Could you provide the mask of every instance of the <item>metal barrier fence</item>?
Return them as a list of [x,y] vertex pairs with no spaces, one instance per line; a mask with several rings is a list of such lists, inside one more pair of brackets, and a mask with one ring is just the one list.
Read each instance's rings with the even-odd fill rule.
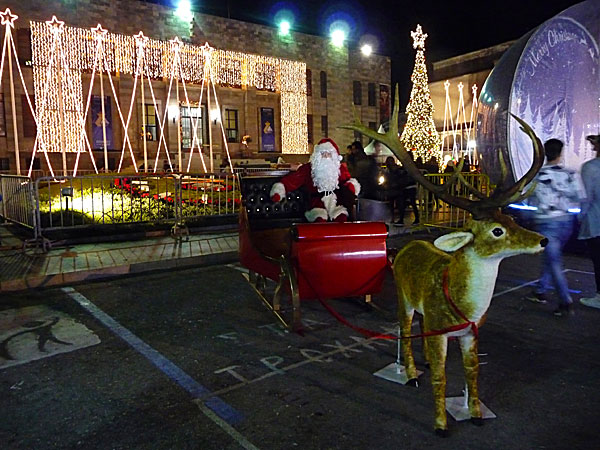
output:
[[35,207],[32,195],[32,183],[31,179],[25,176],[11,175],[0,175],[0,215],[7,220],[33,229],[35,226]]
[[187,220],[208,216],[221,216],[235,214],[239,211],[240,197],[236,175],[222,174],[182,175],[174,174],[161,176],[145,175],[106,175],[67,177],[44,177],[37,179],[33,185],[39,235],[44,231],[96,225],[135,223],[158,223],[171,222],[175,224],[182,224]]
[[[143,223],[172,223],[177,226],[182,226],[188,221],[208,216],[220,216],[233,215],[239,212],[241,200],[237,174],[222,173],[218,174],[124,175],[102,175],[70,177],[42,177],[32,181],[29,177],[13,175],[0,175],[0,214],[6,219],[33,229],[36,242],[43,239],[43,231],[110,224]],[[442,228],[459,228],[470,216],[467,212],[439,200],[430,192],[419,186],[417,196],[422,224]],[[489,179],[486,175],[464,173],[464,177],[472,186],[487,195],[490,189]],[[448,182],[453,174],[429,174],[428,178],[435,184],[442,185]],[[468,189],[456,182],[449,190],[450,194],[469,197]],[[265,168],[256,171],[265,173]]]
[[[420,214],[420,221],[423,225],[442,228],[460,228],[470,217],[470,213],[447,203],[435,197],[435,195],[418,184],[417,200]],[[463,176],[468,183],[485,195],[489,195],[490,191],[490,183],[489,178],[486,174],[470,173],[464,173]],[[452,177],[453,173],[446,173],[442,174],[426,174],[427,178],[433,183],[437,185],[445,185]],[[459,183],[455,183],[448,191],[451,195],[463,197],[472,198],[472,195],[465,186]]]
[[281,168],[261,167],[254,167],[250,166],[252,167],[234,167],[234,173],[239,175],[248,174],[268,172],[274,172],[283,170]]

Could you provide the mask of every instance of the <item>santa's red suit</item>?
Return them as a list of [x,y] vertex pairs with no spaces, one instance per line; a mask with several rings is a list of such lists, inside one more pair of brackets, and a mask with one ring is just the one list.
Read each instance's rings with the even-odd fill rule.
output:
[[302,188],[309,193],[310,197],[309,209],[305,212],[305,216],[309,222],[320,222],[330,220],[341,222],[348,220],[348,211],[345,206],[337,204],[338,194],[344,194],[342,190],[347,189],[351,194],[358,195],[360,191],[360,185],[357,180],[351,177],[346,165],[340,162],[342,158],[339,153],[339,149],[333,140],[327,138],[321,140],[315,147],[309,163],[301,165],[296,172],[292,172],[283,177],[280,182],[274,184],[271,190],[270,195],[274,203],[283,200],[287,192]]

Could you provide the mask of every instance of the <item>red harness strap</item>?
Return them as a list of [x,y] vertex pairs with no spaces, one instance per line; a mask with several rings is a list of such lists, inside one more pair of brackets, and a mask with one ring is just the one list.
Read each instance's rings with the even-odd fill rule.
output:
[[[478,336],[478,328],[476,323],[468,319],[460,310],[450,297],[448,282],[448,267],[443,272],[442,286],[445,298],[459,317],[465,321],[464,323],[455,325],[439,330],[435,330],[415,335],[403,336],[399,339],[411,339],[439,335],[462,330],[470,326],[476,339]],[[398,337],[389,334],[376,332],[365,328],[359,327],[349,322],[321,297],[310,281],[301,271],[298,266],[298,271],[299,275],[304,277],[310,287],[316,295],[318,300],[329,313],[338,321],[348,327],[370,338],[379,339],[398,339]],[[391,264],[388,260],[388,264],[382,270],[391,269]]]
[[443,278],[442,283],[444,295],[446,299],[451,306],[460,318],[466,322],[446,329],[449,330],[453,328],[455,329],[451,331],[461,330],[470,326],[476,339],[478,336],[478,328],[476,323],[468,319],[457,306],[453,301],[449,293],[448,278],[448,268],[446,268],[443,273]]

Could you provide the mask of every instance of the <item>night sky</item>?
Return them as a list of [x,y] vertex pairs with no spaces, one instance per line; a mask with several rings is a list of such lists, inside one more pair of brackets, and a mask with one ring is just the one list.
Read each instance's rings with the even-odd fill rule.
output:
[[[327,35],[327,19],[333,12],[340,11],[345,12],[354,24],[349,46],[355,45],[363,34],[368,33],[376,36],[380,43],[376,52],[392,57],[392,84],[399,83],[402,91],[401,103],[405,103],[411,87],[410,76],[414,63],[414,54],[410,33],[419,22],[429,36],[426,42],[426,58],[431,62],[487,47],[518,38],[527,32],[566,8],[580,2],[571,0],[490,0],[468,1],[383,1],[379,0],[359,1],[298,0],[294,1],[260,0],[191,0],[194,11],[261,24],[273,25],[276,12],[284,6],[295,11],[296,18],[293,30],[318,35]],[[159,0],[156,2],[176,4],[177,0]]]

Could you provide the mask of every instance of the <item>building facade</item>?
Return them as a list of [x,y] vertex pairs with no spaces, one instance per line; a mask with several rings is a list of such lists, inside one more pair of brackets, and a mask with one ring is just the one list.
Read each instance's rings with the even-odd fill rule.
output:
[[[47,170],[50,164],[56,171],[89,170],[106,166],[111,170],[139,168],[166,168],[167,162],[176,169],[202,170],[199,154],[190,152],[200,145],[207,166],[211,147],[215,169],[226,164],[228,152],[232,159],[276,159],[281,155],[288,163],[305,161],[314,144],[323,137],[331,137],[343,148],[357,137],[350,131],[337,128],[353,121],[353,107],[365,125],[375,128],[389,119],[391,64],[389,57],[377,55],[367,57],[348,47],[336,48],[326,38],[293,32],[283,37],[275,28],[197,13],[184,20],[171,7],[134,0],[46,0],[5,0],[0,10],[8,8],[18,16],[11,31],[18,57],[12,63],[13,81],[11,86],[8,62],[3,65],[0,114],[0,171],[26,174],[29,168]],[[116,41],[133,48],[132,38],[140,33],[166,48],[176,36],[190,52],[199,52],[206,43],[222,55],[237,55],[231,70],[242,74],[243,81],[219,82],[227,75],[220,71],[213,90],[202,89],[201,79],[185,80],[185,74],[168,77],[158,71],[145,80],[111,65],[102,76],[92,70],[90,57],[81,63],[76,50],[68,50],[74,54],[48,56],[54,48],[38,38],[54,15],[72,34],[90,42],[89,32],[99,24],[110,34],[115,56],[118,52]],[[283,87],[289,81],[284,70],[267,70],[273,60],[272,67],[288,64],[304,68],[305,80],[299,100],[294,98],[303,117],[292,119],[306,128],[296,133],[296,141],[285,141],[290,110]],[[78,83],[59,82],[54,88],[43,90],[40,83],[56,76],[57,70],[65,80],[65,66],[70,72],[81,64]],[[244,74],[261,72],[261,82],[247,82]],[[70,103],[67,90],[78,91],[74,100]],[[80,144],[74,147],[67,144],[69,135]],[[49,112],[50,96],[56,100],[55,109]],[[20,83],[19,66],[26,86]],[[81,123],[82,132],[72,131]],[[76,118],[71,121],[66,119],[70,113]],[[84,132],[87,140],[79,137]]]
[[434,107],[434,121],[442,139],[443,151],[446,157],[470,155],[473,162],[477,157],[475,142],[477,127],[477,103],[480,92],[487,78],[498,61],[515,41],[511,41],[432,63],[429,86]]

